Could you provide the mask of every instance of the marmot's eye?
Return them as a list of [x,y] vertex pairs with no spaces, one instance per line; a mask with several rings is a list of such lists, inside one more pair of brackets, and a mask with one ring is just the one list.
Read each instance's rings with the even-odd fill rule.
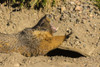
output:
[[23,32],[22,30],[21,34],[25,34],[24,30]]

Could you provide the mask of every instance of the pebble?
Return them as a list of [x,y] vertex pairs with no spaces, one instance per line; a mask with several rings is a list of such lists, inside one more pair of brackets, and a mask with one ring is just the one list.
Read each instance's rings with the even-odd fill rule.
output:
[[15,63],[14,66],[15,67],[19,67],[21,65],[19,63]]
[[63,12],[67,9],[64,7],[65,6],[61,7],[61,12]]
[[50,62],[49,63],[53,61],[49,60],[46,62]]
[[82,7],[80,6],[76,6],[75,10],[78,11],[82,11]]
[[78,19],[76,19],[76,23],[79,23],[81,21]]
[[76,2],[77,5],[81,5],[81,2],[77,1]]
[[70,4],[74,5],[76,3],[74,2],[70,2]]
[[93,17],[93,14],[90,14],[90,17]]
[[2,10],[0,10],[0,15],[2,12]]

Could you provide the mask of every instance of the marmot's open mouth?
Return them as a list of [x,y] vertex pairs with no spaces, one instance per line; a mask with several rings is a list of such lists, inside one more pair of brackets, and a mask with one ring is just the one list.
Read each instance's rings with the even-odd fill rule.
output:
[[50,23],[51,27],[53,33],[57,32],[58,28],[57,28],[51,24]]

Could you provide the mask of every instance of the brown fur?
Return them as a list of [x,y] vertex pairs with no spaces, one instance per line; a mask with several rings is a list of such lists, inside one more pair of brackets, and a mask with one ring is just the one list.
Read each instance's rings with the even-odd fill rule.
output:
[[52,30],[50,24],[50,20],[48,16],[44,16],[46,17],[43,17],[35,27],[27,29],[24,29],[23,31],[16,34],[6,34],[0,33],[0,52],[3,53],[7,53],[16,52],[21,54],[25,56],[31,56],[44,55],[49,52],[49,51],[54,49],[56,48],[64,41],[65,37],[66,36],[53,36],[52,34]]

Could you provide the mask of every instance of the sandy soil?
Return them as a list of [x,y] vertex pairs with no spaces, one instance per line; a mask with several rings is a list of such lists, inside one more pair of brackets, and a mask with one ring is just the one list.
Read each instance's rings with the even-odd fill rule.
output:
[[38,21],[46,14],[50,14],[53,18],[50,20],[52,20],[51,24],[58,28],[57,32],[53,34],[56,35],[67,35],[70,33],[72,33],[72,35],[67,38],[66,39],[61,45],[61,46],[57,47],[60,49],[56,49],[48,53],[47,56],[29,57],[25,57],[17,53],[6,54],[4,53],[0,53],[0,67],[100,67],[100,29],[100,12],[98,8],[94,6],[92,2],[88,0],[65,0],[65,2],[62,2],[62,1],[56,6],[55,7],[43,10],[40,9],[40,11],[35,10],[31,9],[30,10],[24,9],[21,11],[17,11],[17,8],[8,8],[8,7],[1,4],[0,7],[0,32],[3,33],[9,34],[16,33],[23,30],[23,29],[28,28],[35,26]]

